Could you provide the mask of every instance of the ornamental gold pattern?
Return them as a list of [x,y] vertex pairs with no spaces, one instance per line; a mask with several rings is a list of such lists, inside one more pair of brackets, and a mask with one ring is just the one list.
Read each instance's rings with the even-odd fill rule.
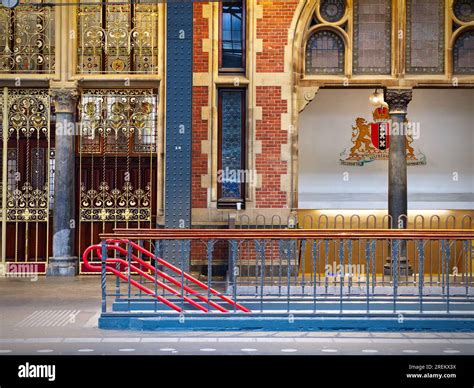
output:
[[9,126],[8,130],[10,135],[16,132],[21,132],[21,134],[28,138],[34,135],[38,131],[38,135],[48,135],[49,130],[48,126],[49,120],[49,112],[50,106],[49,97],[45,91],[35,91],[30,89],[26,91],[19,90],[15,90],[11,96],[9,110]]
[[78,59],[77,72],[82,73],[131,73],[154,74],[158,73],[158,4],[147,3],[143,4],[114,4],[92,5],[88,4],[79,6],[77,14],[77,20],[79,43],[77,51]]
[[49,213],[48,208],[48,187],[40,188],[35,189],[30,182],[26,182],[21,189],[17,189],[7,192],[7,207],[6,211],[7,217],[7,221],[28,222],[43,222],[47,221]]
[[[156,152],[156,115],[157,97],[152,89],[89,89],[83,93],[79,107],[81,126],[80,157],[91,157],[94,161],[90,173],[92,177],[94,170],[100,172],[102,177],[98,184],[86,183],[81,178],[80,199],[80,222],[126,222],[151,221],[152,211],[152,201],[151,182],[139,179],[132,184],[128,176],[123,184],[119,184],[118,173],[118,158],[122,158],[120,163],[126,163],[126,175],[130,175],[130,165],[131,161],[139,162],[142,154],[147,153],[147,158],[152,153]],[[115,165],[113,178],[105,174],[106,166]]]
[[[47,222],[49,215],[49,199],[54,194],[50,192],[49,181],[43,182],[39,185],[38,175],[40,171],[34,171],[33,164],[29,160],[44,154],[39,147],[38,142],[46,140],[49,148],[49,141],[50,133],[49,128],[50,102],[47,90],[39,89],[14,89],[8,93],[8,107],[3,107],[2,111],[7,110],[8,119],[7,138],[17,147],[20,139],[25,139],[27,145],[26,150],[26,173],[22,175],[18,170],[19,166],[18,159],[18,151],[8,152],[16,158],[15,170],[8,171],[8,178],[12,177],[14,184],[7,183],[6,207],[3,209],[9,222]],[[36,147],[31,147],[30,143],[33,139],[36,143]],[[4,143],[3,153],[7,148]]]
[[129,90],[125,91],[113,90],[89,90],[82,97],[80,106],[81,126],[81,151],[88,153],[100,153],[100,137],[104,139],[105,152],[127,153],[128,149],[128,143],[131,136],[135,136],[134,147],[134,152],[148,152],[156,150],[155,136],[156,132],[156,97],[151,90]]
[[100,221],[104,222],[113,221],[151,221],[151,190],[150,183],[146,184],[145,189],[138,189],[134,190],[130,182],[126,182],[121,191],[116,188],[110,189],[109,185],[105,182],[101,182],[99,186],[98,190],[92,189],[87,190],[84,184],[81,185],[81,206],[80,215],[81,221]]
[[[54,9],[51,7],[38,7],[30,5],[21,5],[12,10],[5,7],[0,7],[0,73],[53,73],[55,66],[54,23]],[[33,0],[29,3],[38,3],[38,0]]]

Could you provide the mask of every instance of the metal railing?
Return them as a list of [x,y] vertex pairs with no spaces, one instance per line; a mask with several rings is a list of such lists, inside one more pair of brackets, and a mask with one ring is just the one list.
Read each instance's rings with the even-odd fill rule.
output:
[[[101,260],[103,312],[146,312],[161,316],[172,314],[210,314],[226,312],[234,314],[267,315],[286,313],[318,315],[323,314],[348,314],[356,312],[364,314],[397,313],[401,312],[422,315],[438,313],[461,314],[474,314],[474,290],[472,245],[474,230],[464,229],[344,229],[243,229],[135,229],[117,229],[112,233],[101,235],[102,243],[91,247],[84,253],[84,260],[93,260],[93,252]],[[206,257],[208,263],[207,284],[185,273],[186,263],[197,255]],[[214,257],[224,255],[228,258],[228,272],[226,279],[219,279],[212,274]],[[107,276],[108,272],[117,276],[113,282]]]

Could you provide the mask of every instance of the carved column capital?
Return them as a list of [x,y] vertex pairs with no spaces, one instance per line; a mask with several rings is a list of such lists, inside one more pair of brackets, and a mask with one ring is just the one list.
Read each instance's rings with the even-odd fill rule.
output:
[[412,89],[390,88],[385,89],[384,101],[388,104],[390,114],[406,114],[409,102],[412,100]]
[[55,108],[56,113],[75,113],[76,109],[76,105],[79,94],[77,89],[69,88],[59,88],[57,89],[51,89],[50,92]]

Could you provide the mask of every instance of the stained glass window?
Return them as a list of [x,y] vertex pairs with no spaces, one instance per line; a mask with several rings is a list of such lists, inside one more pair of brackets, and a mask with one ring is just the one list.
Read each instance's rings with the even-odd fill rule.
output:
[[219,200],[224,200],[243,201],[244,197],[245,171],[245,157],[244,153],[245,145],[245,91],[241,89],[221,89],[219,92],[219,145],[220,150],[219,161],[218,182]]
[[221,69],[243,70],[245,67],[244,45],[245,41],[245,23],[243,1],[222,2],[221,25],[221,61],[220,65]]
[[455,15],[460,21],[465,22],[469,22],[474,20],[474,0],[455,0],[453,6],[453,10]]
[[444,0],[408,0],[407,5],[407,34],[406,65],[407,73],[430,73],[437,74],[444,73]]
[[344,16],[346,7],[345,0],[322,0],[320,7],[320,12],[321,16],[325,21],[332,22],[336,22],[340,20]]
[[344,70],[344,44],[342,38],[335,32],[328,30],[318,30],[308,39],[306,51],[306,74],[343,74]]
[[355,0],[354,5],[354,33],[353,44],[354,48],[353,61],[353,70],[354,74],[390,74],[391,68],[391,0]]
[[459,36],[456,40],[453,50],[454,60],[454,73],[459,74],[474,74],[474,30],[469,30],[459,35]]

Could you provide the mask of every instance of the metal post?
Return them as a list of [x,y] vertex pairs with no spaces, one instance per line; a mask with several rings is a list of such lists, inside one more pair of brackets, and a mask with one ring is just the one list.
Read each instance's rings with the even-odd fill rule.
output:
[[398,260],[399,250],[400,240],[394,240],[393,242],[392,253],[393,275],[393,311],[395,314],[396,310],[396,305],[398,289]]
[[372,266],[372,293],[375,294],[376,276],[376,254],[377,244],[377,240],[374,240],[373,243],[374,246],[372,252],[371,264]]
[[326,271],[327,266],[328,268],[329,252],[329,240],[324,240],[325,242],[325,293],[327,296],[328,290],[328,274]]
[[9,135],[8,126],[8,88],[4,86],[3,93],[3,132],[2,130],[3,138],[3,145],[2,164],[3,168],[2,173],[2,230],[1,253],[1,261],[4,265],[6,261],[6,241],[7,215],[6,208],[7,200],[8,178],[8,166],[7,168],[8,160],[8,133]]
[[265,269],[265,240],[263,240],[261,244],[261,251],[260,256],[261,260],[260,277],[260,306],[262,313],[263,311],[263,301],[264,289]]
[[316,305],[317,279],[317,258],[319,255],[319,244],[317,240],[313,240],[312,252],[313,264],[313,309],[316,314]]
[[131,244],[128,244],[127,249],[127,261],[128,267],[127,271],[128,279],[128,308],[130,312],[131,306],[131,264],[132,248]]
[[[154,259],[154,281],[155,279],[154,290],[155,296],[157,296],[158,295],[157,282],[158,261],[158,258],[160,254],[161,241],[157,240],[155,240]],[[157,298],[155,297],[154,300],[154,310],[156,313],[157,309]]]
[[468,262],[470,255],[469,245],[469,241],[464,239],[463,244],[464,250],[463,255],[465,259],[464,261],[463,270],[464,279],[466,291],[466,296],[470,295],[469,294],[469,283],[468,274],[469,262]]
[[340,239],[342,240],[339,240],[339,253],[340,271],[339,275],[340,285],[340,312],[342,315],[343,307],[343,295],[344,277],[345,273],[344,272],[344,266],[343,262],[344,258],[344,240]]
[[[353,273],[352,260],[352,245],[353,241],[352,240],[348,240],[348,267],[352,272],[349,273],[348,286],[348,297],[350,297],[351,291]],[[355,268],[360,268],[359,266]]]
[[287,262],[287,307],[288,313],[290,310],[290,299],[291,279],[291,270],[290,266],[291,256],[291,247],[292,245],[290,241],[285,241],[286,245],[286,250],[287,258],[286,256]]
[[[423,240],[418,240],[418,245],[419,269],[418,281],[419,283],[419,295],[420,313],[424,312],[423,311],[423,297],[424,275],[424,261],[425,255],[424,248],[424,244]],[[417,243],[415,240],[415,244]]]
[[369,284],[370,268],[371,268],[370,264],[371,256],[371,242],[370,240],[366,240],[366,250],[365,254],[366,258],[366,309],[368,314],[370,310],[369,289],[370,291]]
[[264,279],[263,274],[264,268],[265,242],[264,240],[255,240],[256,260],[255,272],[256,274],[260,273],[260,281],[256,280],[256,285],[259,284],[260,286],[259,295],[260,293],[260,309],[263,313],[263,295]]
[[[187,247],[186,240],[181,240],[181,247],[180,251],[181,251],[180,257],[181,275],[181,307],[183,314],[185,310],[184,305],[184,290],[185,282],[184,273],[187,268]],[[210,305],[209,303],[210,299],[210,294],[211,282],[212,274],[209,273],[210,270],[212,273],[212,253],[210,259],[208,256],[208,312],[210,309]]]
[[[116,276],[116,289],[115,294],[116,292],[116,298],[120,298],[121,294],[120,295],[120,290],[121,280],[119,276]],[[115,268],[119,273],[120,271],[120,262],[116,262],[115,264]],[[114,252],[114,257],[118,256],[117,255],[117,252]]]
[[[301,243],[301,249],[300,254],[302,258],[302,262],[301,266],[302,270],[302,293],[304,296],[305,292],[305,259],[306,243],[306,239],[303,239]],[[298,267],[296,267],[296,278],[298,275]]]
[[230,243],[231,249],[231,265],[229,266],[229,270],[231,274],[231,278],[230,278],[232,286],[233,298],[235,302],[233,306],[234,312],[235,313],[236,312],[237,296],[237,284],[236,280],[237,272],[236,274],[237,265],[238,247],[238,243],[236,240],[232,240],[228,243]]
[[[450,311],[450,284],[449,277],[450,267],[449,269],[451,254],[451,246],[452,242],[448,240],[449,241],[444,241],[445,250],[445,254],[443,256],[445,262],[445,266],[446,270],[445,269],[446,277],[446,299],[447,313],[451,312]],[[455,240],[454,243],[455,245]]]
[[[142,259],[142,252],[139,250],[138,249],[137,255],[139,259]],[[143,277],[141,273],[139,275],[139,283],[142,284],[143,284]],[[138,240],[138,245],[143,248],[143,240]],[[142,296],[142,291],[143,290],[139,289],[139,298],[143,297]],[[142,268],[141,264],[137,263],[137,265],[141,270]]]
[[105,313],[106,311],[106,271],[107,249],[107,245],[105,240],[102,240],[101,245],[101,256],[102,254],[101,263],[101,284],[102,306],[102,312]]
[[211,308],[210,303],[211,301],[211,294],[210,290],[212,282],[212,266],[213,250],[215,242],[215,240],[208,240],[207,243],[207,251],[208,271],[208,305],[207,307],[210,312]]

